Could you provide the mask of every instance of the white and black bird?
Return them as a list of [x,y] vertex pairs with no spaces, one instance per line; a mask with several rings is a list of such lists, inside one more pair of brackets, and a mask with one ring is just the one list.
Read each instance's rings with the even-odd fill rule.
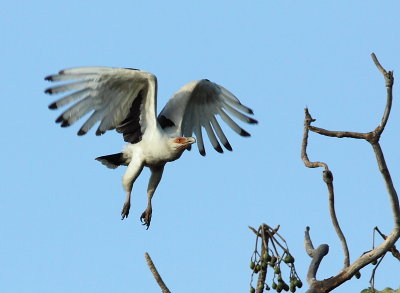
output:
[[[147,189],[148,197],[148,206],[139,219],[149,228],[152,214],[152,197],[161,179],[165,164],[179,158],[186,149],[190,149],[192,144],[196,142],[201,155],[205,155],[202,128],[204,128],[212,145],[217,152],[223,153],[219,140],[228,151],[232,149],[217,119],[217,115],[234,131],[242,136],[251,136],[230,117],[232,116],[246,123],[255,124],[256,120],[242,113],[253,115],[253,111],[242,104],[233,94],[223,87],[206,79],[199,80],[188,83],[175,93],[158,116],[156,112],[157,104],[157,79],[153,74],[135,69],[99,67],[79,67],[61,70],[58,74],[47,76],[45,80],[64,83],[45,89],[46,94],[70,93],[49,105],[49,109],[57,109],[71,103],[76,102],[60,115],[55,121],[63,127],[70,126],[85,115],[91,112],[90,116],[79,130],[77,135],[84,135],[98,122],[100,122],[95,135],[102,135],[108,130],[116,129],[128,144],[123,148],[122,152],[95,158],[109,168],[115,168],[121,165],[127,166],[123,179],[123,187],[126,192],[126,198],[121,214],[123,219],[129,215],[132,186],[145,166],[151,169],[151,175]],[[191,137],[194,132],[196,139]]]

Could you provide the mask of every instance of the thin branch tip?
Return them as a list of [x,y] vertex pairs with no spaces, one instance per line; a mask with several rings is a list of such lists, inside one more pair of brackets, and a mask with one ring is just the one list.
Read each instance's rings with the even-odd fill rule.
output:
[[150,256],[146,251],[145,254],[145,258],[148,266],[154,278],[158,284],[161,289],[163,293],[170,293],[170,291],[162,279],[155,266]]

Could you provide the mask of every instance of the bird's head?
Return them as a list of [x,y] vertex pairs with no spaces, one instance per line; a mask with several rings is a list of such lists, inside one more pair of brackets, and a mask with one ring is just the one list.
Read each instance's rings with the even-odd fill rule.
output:
[[188,148],[194,143],[196,142],[196,139],[192,137],[175,137],[170,140],[173,150],[179,153],[181,153]]

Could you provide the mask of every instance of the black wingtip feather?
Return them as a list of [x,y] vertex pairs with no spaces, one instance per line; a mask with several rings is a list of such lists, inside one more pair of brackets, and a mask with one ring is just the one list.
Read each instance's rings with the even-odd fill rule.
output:
[[248,123],[253,124],[258,124],[258,121],[252,118],[249,118],[249,119]]
[[57,104],[55,103],[53,103],[49,105],[48,108],[53,110],[56,109],[57,109]]
[[50,75],[48,76],[47,76],[43,79],[49,81],[53,81],[53,77]]
[[249,133],[246,131],[242,129],[241,130],[240,135],[243,136],[247,137],[251,136],[250,133]]
[[250,114],[254,114],[253,110],[249,108],[248,109],[248,113]]
[[219,153],[223,153],[223,150],[220,145],[217,146],[213,148]]
[[57,123],[62,123],[60,122],[64,121],[63,115],[61,115],[54,121]]
[[47,94],[52,94],[53,92],[52,88],[48,88],[43,92]]
[[100,136],[105,133],[105,132],[98,129],[97,129],[95,134],[97,135],[95,136]]
[[205,150],[199,150],[199,151],[202,156],[206,156],[206,154]]
[[82,136],[86,134],[86,132],[81,129],[77,132],[78,137],[79,136]]
[[226,142],[224,145],[224,146],[228,151],[232,151],[233,150],[230,144],[228,143],[230,142]]
[[62,120],[61,127],[66,127],[70,126],[70,122],[69,124],[68,120],[64,120],[63,122]]

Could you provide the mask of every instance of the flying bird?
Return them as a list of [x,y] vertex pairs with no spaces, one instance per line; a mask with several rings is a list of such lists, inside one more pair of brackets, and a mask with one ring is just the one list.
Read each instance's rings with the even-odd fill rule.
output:
[[[186,149],[190,150],[192,145],[197,141],[198,152],[204,157],[206,153],[203,139],[202,128],[204,128],[212,145],[217,152],[223,153],[220,143],[228,150],[232,152],[232,148],[218,121],[217,116],[234,131],[242,136],[251,136],[230,117],[235,117],[243,122],[254,124],[258,122],[248,115],[253,115],[253,111],[244,105],[229,91],[222,86],[205,79],[190,82],[176,92],[157,116],[157,80],[155,75],[141,70],[128,68],[92,67],[77,67],[59,71],[59,73],[44,78],[49,81],[63,83],[46,89],[45,93],[52,95],[67,92],[68,94],[49,105],[49,109],[58,109],[69,104],[74,103],[57,118],[56,122],[61,124],[61,127],[68,127],[90,112],[91,114],[78,131],[79,136],[86,134],[96,123],[100,122],[95,135],[102,135],[108,130],[116,129],[117,133],[122,133],[124,141],[128,143],[121,152],[95,158],[109,168],[114,169],[121,165],[128,166],[123,177],[123,187],[126,193],[126,197],[121,214],[123,220],[129,216],[132,187],[145,166],[152,170],[147,190],[148,196],[148,204],[140,219],[148,229],[150,225],[152,214],[152,198],[162,176],[165,164],[178,159]],[[192,137],[193,132],[196,138]]]

